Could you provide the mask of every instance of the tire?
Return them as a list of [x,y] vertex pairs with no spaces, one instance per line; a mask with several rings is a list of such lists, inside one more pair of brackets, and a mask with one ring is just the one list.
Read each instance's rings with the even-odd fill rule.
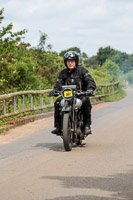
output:
[[70,113],[65,113],[63,117],[63,139],[64,147],[66,151],[70,151],[72,150],[73,140],[73,134],[71,128],[72,130],[72,121],[70,115]]

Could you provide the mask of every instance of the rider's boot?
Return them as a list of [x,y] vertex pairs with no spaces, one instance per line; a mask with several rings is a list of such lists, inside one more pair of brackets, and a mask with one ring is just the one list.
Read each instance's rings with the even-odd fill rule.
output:
[[90,124],[85,124],[84,133],[87,137],[89,134],[93,134],[92,133],[91,129]]
[[61,135],[61,128],[57,127],[52,131],[51,132],[52,134]]

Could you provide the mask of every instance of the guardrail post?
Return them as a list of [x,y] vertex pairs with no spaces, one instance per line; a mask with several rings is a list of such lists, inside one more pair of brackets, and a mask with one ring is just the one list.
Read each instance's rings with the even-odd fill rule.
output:
[[102,87],[102,93],[104,96],[104,87]]
[[[30,98],[30,108],[32,109],[33,107],[33,95],[31,93]],[[32,114],[32,110],[31,111],[31,116]]]
[[[43,107],[43,94],[41,94],[41,107]],[[43,113],[43,109],[42,108],[41,113]]]
[[6,100],[3,101],[4,105],[3,114],[6,115]]
[[113,82],[112,89],[113,94],[115,90],[114,88],[114,84]]
[[110,96],[111,92],[110,94],[110,89],[108,85],[107,89],[108,87],[108,93]]
[[14,96],[13,99],[13,111],[15,114],[16,110],[16,96]]
[[119,83],[120,85],[119,81],[116,86],[117,86],[117,91],[119,88]]
[[25,107],[25,95],[22,95],[22,99],[23,97],[22,102],[22,108],[24,111]]

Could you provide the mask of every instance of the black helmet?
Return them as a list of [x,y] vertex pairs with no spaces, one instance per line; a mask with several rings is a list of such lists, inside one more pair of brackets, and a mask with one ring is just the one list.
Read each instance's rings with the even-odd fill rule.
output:
[[75,60],[76,62],[76,68],[78,66],[79,58],[78,54],[74,51],[69,51],[65,53],[64,56],[64,63],[67,68],[67,62],[66,64],[67,60]]

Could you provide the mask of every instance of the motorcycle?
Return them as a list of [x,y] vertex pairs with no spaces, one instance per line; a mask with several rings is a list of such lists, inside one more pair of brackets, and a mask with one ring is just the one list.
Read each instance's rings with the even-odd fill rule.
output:
[[61,111],[60,109],[62,130],[61,133],[61,138],[63,139],[64,149],[67,151],[71,151],[74,143],[78,145],[81,145],[83,140],[88,136],[84,134],[84,130],[83,113],[81,108],[82,104],[82,101],[78,97],[81,95],[88,95],[87,92],[83,92],[76,89],[76,85],[64,85],[66,86],[62,86],[62,91],[57,91],[55,95],[53,96],[57,96],[61,95],[63,97],[60,103]]

